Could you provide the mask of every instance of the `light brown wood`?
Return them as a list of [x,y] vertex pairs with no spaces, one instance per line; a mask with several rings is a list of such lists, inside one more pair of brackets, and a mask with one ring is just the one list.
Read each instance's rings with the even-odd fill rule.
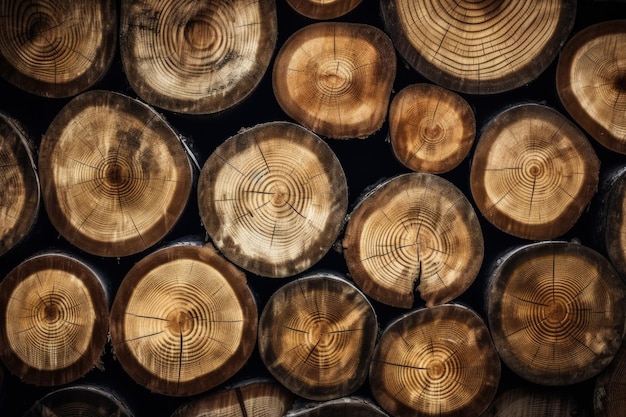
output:
[[567,42],[559,58],[556,76],[557,90],[561,101],[568,112],[578,124],[603,146],[618,153],[626,154],[626,19],[603,22],[587,27],[579,32]]
[[576,8],[576,0],[521,0],[517,1],[467,0],[443,0],[435,2],[418,2],[411,0],[380,0],[384,25],[398,51],[413,68],[430,80],[446,88],[470,94],[492,94],[511,90],[529,83],[542,73],[556,57],[562,44],[567,38],[574,24]]
[[436,175],[424,173],[413,173],[400,175],[384,181],[364,196],[351,213],[342,242],[344,256],[352,279],[369,296],[378,301],[395,307],[410,308],[414,305],[414,291],[429,306],[445,303],[462,294],[474,281],[482,264],[484,249],[484,243],[481,228],[472,206],[459,189],[451,183]]
[[533,386],[526,386],[523,385],[507,390],[498,395],[488,411],[480,417],[527,417],[531,416],[542,417],[592,417],[594,413],[585,406],[587,398],[582,398],[576,395],[574,390],[570,388],[549,388],[543,387],[539,389]]
[[416,172],[445,173],[457,167],[468,155],[476,135],[476,123],[473,111],[466,100],[449,90],[430,84],[411,84],[398,92],[393,98],[389,112],[389,137],[394,155],[404,166]]
[[337,22],[320,22],[303,27],[288,38],[279,50],[273,68],[272,80],[274,93],[281,108],[295,121],[325,137],[340,139],[365,138],[380,129],[386,117],[392,86],[396,72],[396,56],[391,42],[385,33],[376,27],[364,24]]
[[116,356],[125,371],[139,384],[155,392],[170,396],[188,396],[200,393],[219,385],[235,374],[248,360],[256,344],[258,314],[255,301],[248,287],[244,273],[220,256],[210,247],[187,244],[170,246],[149,254],[131,268],[120,285],[111,309],[110,324],[111,342]]
[[23,90],[40,96],[57,98],[73,96],[93,86],[103,78],[110,66],[114,56],[117,39],[117,19],[116,2],[101,0],[40,0],[30,1],[26,7],[22,0],[8,0],[0,2],[0,75],[10,83]]
[[181,406],[170,417],[202,417],[206,416],[217,417],[283,417],[291,407],[294,400],[293,394],[276,382],[264,381],[251,381],[198,398]]
[[626,416],[626,398],[624,395],[624,386],[626,383],[626,345],[622,345],[609,365],[601,372],[595,380],[593,398],[593,407],[594,417],[622,417]]
[[0,358],[10,371],[26,383],[47,386],[56,386],[72,382],[83,376],[98,364],[103,354],[108,332],[108,300],[100,278],[90,266],[68,254],[50,252],[28,258],[12,270],[0,283]]
[[626,288],[610,263],[598,253],[580,244],[565,242],[546,241],[523,246],[512,251],[498,262],[498,266],[491,275],[487,291],[487,313],[492,336],[501,358],[513,372],[534,383],[545,385],[569,385],[584,381],[595,376],[611,362],[622,341],[626,312],[624,302]]
[[47,394],[30,407],[23,417],[54,417],[58,416],[69,417],[133,417],[133,415],[125,403],[120,400],[117,395],[109,390],[97,386],[87,385],[76,385],[53,391]]
[[39,215],[41,194],[39,180],[33,155],[34,143],[23,129],[20,123],[4,114],[0,114],[0,256],[6,253],[25,239],[31,231]]
[[367,378],[369,362],[375,346],[378,329],[377,319],[372,305],[358,289],[337,273],[314,273],[284,285],[275,292],[265,306],[260,318],[258,338],[260,356],[269,371],[280,383],[299,396],[312,400],[321,401],[347,396],[357,390]]
[[343,398],[321,402],[307,403],[300,407],[295,407],[287,413],[285,417],[344,417],[348,416],[353,417],[389,417],[380,407],[369,400],[357,397],[343,397]]
[[274,51],[277,37],[276,5],[274,0],[223,0],[201,1],[169,0],[126,0],[122,2],[120,44],[121,55],[126,75],[131,86],[143,100],[152,105],[175,112],[193,114],[211,114],[230,108],[244,100],[254,91],[268,68]]
[[208,234],[216,246],[231,261],[249,271],[262,276],[280,278],[294,275],[312,266],[328,252],[340,232],[347,209],[347,183],[341,164],[329,146],[311,131],[292,123],[282,122],[270,122],[240,132],[217,147],[204,164],[198,183],[198,201],[201,218]]
[[535,240],[545,240],[559,237],[571,229],[588,205],[598,186],[600,163],[593,148],[583,133],[569,120],[552,108],[537,104],[522,104],[503,111],[494,117],[484,129],[473,154],[470,176],[471,193],[478,208],[487,220],[499,229],[513,236]]
[[304,16],[314,19],[320,20],[337,18],[343,16],[353,10],[360,4],[362,0],[286,0],[289,5],[297,12]]
[[369,379],[373,395],[377,402],[394,417],[424,416],[451,417],[467,417],[478,416],[485,411],[495,396],[500,378],[500,362],[486,326],[481,317],[469,308],[453,304],[415,310],[391,322],[381,336],[371,363]]
[[39,153],[39,168],[44,204],[51,222],[63,237],[77,247],[91,254],[108,257],[118,257],[139,253],[160,241],[176,223],[185,208],[192,187],[193,173],[189,158],[179,137],[165,120],[149,106],[118,93],[94,90],[80,95],[65,105],[49,126],[41,142]]

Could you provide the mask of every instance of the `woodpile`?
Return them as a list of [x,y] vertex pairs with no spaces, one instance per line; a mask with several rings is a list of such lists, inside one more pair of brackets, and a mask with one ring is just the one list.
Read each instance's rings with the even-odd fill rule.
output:
[[304,417],[357,415],[369,417],[622,416],[624,412],[626,281],[626,2],[581,0],[436,0],[201,0],[0,0],[0,415],[10,417],[76,416],[173,417],[231,416]]

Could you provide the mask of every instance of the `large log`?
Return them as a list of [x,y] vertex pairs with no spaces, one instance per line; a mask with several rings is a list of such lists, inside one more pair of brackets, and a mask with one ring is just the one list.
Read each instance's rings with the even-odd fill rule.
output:
[[289,5],[297,12],[302,15],[312,19],[324,20],[337,18],[343,16],[351,11],[359,5],[362,0],[330,0],[326,1],[312,0],[286,0]]
[[341,164],[330,147],[312,132],[300,126],[285,122],[270,122],[240,132],[217,147],[204,164],[198,183],[198,201],[201,218],[210,237],[218,249],[234,263],[251,272],[265,277],[284,277],[294,275],[312,266],[328,252],[340,232],[347,209],[347,183]]
[[100,278],[90,266],[68,254],[50,252],[30,257],[12,270],[0,283],[0,357],[10,372],[29,384],[48,386],[57,386],[71,382],[83,376],[99,364],[108,335],[108,298]]
[[576,9],[576,0],[523,0],[506,2],[486,0],[443,0],[435,2],[404,0],[380,0],[384,25],[398,51],[413,68],[430,80],[446,88],[470,94],[492,94],[514,89],[532,81],[543,72],[556,57],[562,44],[568,36],[573,26]]
[[47,394],[30,407],[21,417],[54,417],[58,416],[69,417],[133,417],[133,414],[123,401],[118,398],[118,394],[109,389],[93,385],[77,385],[63,388],[53,391]]
[[339,139],[364,138],[379,130],[386,117],[392,86],[396,72],[396,56],[391,42],[385,33],[376,27],[364,24],[337,22],[321,22],[306,26],[291,35],[279,50],[273,68],[272,80],[274,93],[281,108],[294,120],[323,136]]
[[494,117],[484,129],[473,155],[470,176],[471,193],[480,211],[488,221],[501,230],[516,237],[534,240],[554,239],[570,230],[587,207],[598,187],[600,162],[587,138],[575,125],[554,109],[540,104],[521,104],[503,111]]
[[281,287],[274,293],[265,306],[260,319],[258,336],[261,359],[274,377],[295,394],[308,399],[322,401],[347,396],[357,390],[367,378],[369,364],[374,348],[378,332],[378,323],[374,309],[365,296],[354,286],[342,277],[333,273],[315,273],[291,282]]
[[176,223],[185,208],[192,186],[194,175],[189,157],[179,137],[166,120],[147,105],[118,93],[106,91],[91,91],[79,95],[63,107],[49,126],[41,142],[39,153],[39,164],[44,204],[52,224],[70,243],[91,254],[108,257],[121,257],[141,252],[160,241]]
[[378,301],[395,307],[410,308],[414,305],[414,292],[419,292],[419,297],[429,306],[448,302],[463,293],[474,281],[482,264],[484,249],[483,235],[476,215],[470,203],[456,186],[439,176],[425,173],[411,173],[397,176],[384,181],[366,194],[350,214],[343,241],[343,252],[351,277],[366,294]]
[[470,308],[454,304],[449,304],[415,310],[395,320],[386,328],[381,336],[371,363],[369,379],[371,390],[377,402],[394,417],[427,416],[448,417],[475,417],[484,412],[495,396],[500,380],[500,360],[483,319]]
[[0,75],[10,83],[23,90],[40,96],[57,98],[73,96],[90,88],[103,78],[110,66],[114,56],[117,37],[117,19],[116,2],[103,0],[36,0],[26,3],[20,0],[9,0],[0,2]]
[[120,45],[122,61],[130,85],[144,101],[155,106],[180,113],[199,114],[215,113],[232,107],[248,97],[260,82],[268,67],[274,51],[277,37],[277,21],[275,0],[223,0],[201,1],[168,0],[123,0],[121,12]]
[[224,382],[238,371],[249,358],[256,344],[258,314],[255,300],[248,287],[244,273],[216,253],[213,248],[190,243],[172,245],[149,254],[131,268],[120,285],[111,309],[110,322],[111,343],[115,354],[124,369],[136,382],[152,391],[169,396],[189,396],[203,392]]
[[511,251],[498,261],[498,265],[491,274],[486,294],[488,319],[494,342],[502,359],[514,373],[533,383],[545,385],[567,385],[585,381],[595,376],[611,362],[622,342],[626,312],[624,301],[626,288],[615,270],[608,261],[598,253],[582,245],[568,242],[545,241],[519,247]]

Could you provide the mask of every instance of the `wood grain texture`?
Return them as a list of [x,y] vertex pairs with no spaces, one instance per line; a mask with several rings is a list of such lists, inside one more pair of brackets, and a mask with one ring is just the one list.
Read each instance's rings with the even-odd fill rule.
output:
[[52,417],[56,416],[71,417],[109,417],[113,416],[118,417],[133,417],[132,413],[123,401],[118,398],[119,394],[100,387],[84,384],[86,385],[76,385],[58,389],[47,394],[30,407],[23,417]]
[[322,20],[338,18],[350,12],[360,4],[362,0],[286,0],[291,7],[300,14],[312,19]]

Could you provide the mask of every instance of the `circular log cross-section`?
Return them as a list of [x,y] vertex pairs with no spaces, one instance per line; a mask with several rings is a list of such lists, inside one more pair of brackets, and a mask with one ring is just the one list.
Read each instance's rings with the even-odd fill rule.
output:
[[587,27],[571,38],[564,47],[558,62],[556,77],[557,90],[561,101],[568,112],[577,123],[605,148],[626,155],[626,19],[603,22]]
[[273,122],[257,126],[229,138],[210,155],[201,172],[198,185],[198,199],[201,218],[206,229],[213,242],[228,259],[245,269],[259,275],[269,277],[284,277],[294,275],[307,269],[323,257],[331,247],[339,233],[347,210],[347,182],[339,160],[326,143],[310,131],[293,123]]
[[467,102],[463,98],[449,90],[426,83],[407,86],[397,93],[392,101],[389,112],[389,137],[395,157],[406,167],[414,171],[438,174],[447,172],[458,166],[469,153],[476,134],[476,123],[473,111]]
[[210,389],[224,382],[238,371],[248,359],[256,343],[258,313],[255,301],[247,285],[245,275],[211,248],[191,245],[180,245],[165,248],[152,253],[133,266],[120,285],[111,310],[110,330],[113,349],[124,370],[139,384],[155,392],[171,396],[190,396]]
[[382,334],[371,362],[369,378],[373,395],[377,402],[394,417],[428,416],[447,417],[472,417],[481,415],[495,397],[500,378],[500,361],[484,321],[471,309],[457,305],[441,305],[435,307],[416,310],[392,322]]
[[33,227],[38,215],[40,204],[40,186],[30,142],[18,123],[0,113],[0,255],[2,255],[24,240]]
[[588,398],[581,398],[567,388],[549,389],[523,386],[519,386],[508,390],[497,396],[487,412],[480,417],[527,417],[531,416],[542,417],[592,417],[592,413],[586,408],[584,402]]
[[292,394],[278,383],[261,381],[262,382],[252,382],[204,396],[183,405],[174,412],[170,417],[202,417],[206,416],[225,417],[283,417],[291,407],[294,399]]
[[543,240],[555,238],[565,233],[575,224],[597,190],[598,185],[600,164],[593,148],[583,133],[572,123],[554,109],[538,104],[524,104],[503,111],[487,125],[477,144],[473,157],[470,174],[471,192],[479,210],[491,224],[510,235],[531,240]]
[[80,417],[132,417],[133,415],[124,403],[117,398],[113,393],[101,388],[94,386],[81,385],[77,386],[68,387],[56,390],[46,395],[35,403],[22,417],[43,417],[47,416]]
[[611,362],[598,376],[595,381],[594,393],[593,397],[594,401],[594,417],[624,417],[626,414],[626,398],[624,395],[624,387],[626,384],[626,345],[622,345]]
[[29,384],[49,386],[61,385],[78,379],[97,365],[104,350],[108,332],[108,300],[100,279],[89,266],[67,255],[52,253],[46,253],[27,259],[11,271],[0,284],[0,357],[10,372]]
[[115,2],[103,0],[78,1],[74,0],[33,0],[26,3],[20,0],[9,0],[0,2],[0,75],[10,83],[23,90],[40,96],[58,98],[72,96],[86,90],[95,84],[105,75],[113,60],[117,38],[117,15]]
[[332,19],[343,16],[351,11],[359,5],[362,0],[296,0],[286,0],[289,5],[297,12],[302,15],[312,19],[323,20]]
[[377,319],[372,305],[360,291],[346,280],[334,274],[314,274],[288,283],[276,291],[267,303],[260,317],[258,340],[261,358],[269,371],[280,383],[299,396],[316,401],[330,400],[348,395],[358,389],[367,378],[369,362],[375,346],[378,329]]
[[515,250],[502,260],[492,274],[487,291],[487,307],[489,323],[494,341],[502,359],[512,371],[531,382],[544,385],[569,385],[584,381],[596,375],[610,363],[621,344],[626,312],[624,304],[625,290],[620,278],[609,262],[595,251],[575,243],[546,241],[524,246]]
[[161,240],[172,228],[184,210],[192,187],[193,173],[187,154],[177,135],[163,118],[149,107],[138,101],[117,93],[101,91],[91,91],[77,96],[62,109],[50,125],[42,140],[39,152],[40,176],[45,207],[52,223],[62,236],[75,246],[89,253],[105,257],[125,256],[141,252]]
[[201,1],[169,0],[129,0],[122,2],[120,45],[122,61],[129,83],[139,96],[148,103],[175,112],[191,114],[211,114],[230,108],[245,99],[256,87],[267,70],[274,51],[277,37],[277,23],[275,0],[223,0]]
[[396,70],[396,56],[392,43],[385,33],[376,27],[364,24],[337,22],[321,22],[306,26],[289,37],[278,52],[273,69],[273,90],[279,105],[294,120],[324,137],[339,139],[364,138],[380,130],[385,119]]
[[350,216],[343,241],[343,252],[352,279],[366,294],[380,302],[396,307],[411,308],[414,303],[414,292],[418,291],[421,298],[428,306],[445,303],[455,298],[465,291],[474,281],[482,264],[484,249],[483,235],[476,215],[470,203],[459,189],[446,180],[436,175],[424,173],[410,173],[395,177],[380,184],[359,203]]
[[509,1],[477,0],[442,0],[434,2],[406,0],[381,0],[380,4],[385,27],[395,46],[410,66],[430,80],[446,88],[468,94],[492,94],[511,90],[529,83],[542,73],[556,57],[573,27],[576,9],[576,0],[531,0]]

